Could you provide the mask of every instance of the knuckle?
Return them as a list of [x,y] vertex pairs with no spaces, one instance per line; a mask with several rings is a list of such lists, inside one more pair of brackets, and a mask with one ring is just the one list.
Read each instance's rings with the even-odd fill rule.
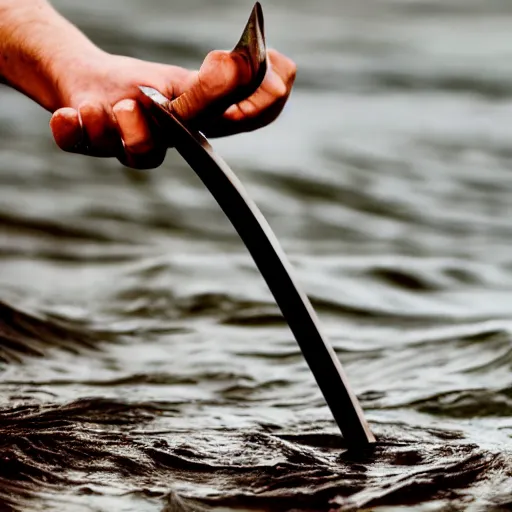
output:
[[288,81],[292,82],[295,80],[297,73],[297,65],[295,61],[288,57],[280,53],[273,49],[270,49],[268,52],[270,58],[274,65],[279,67],[282,71],[283,75],[287,77]]
[[93,103],[87,102],[81,104],[78,108],[78,112],[84,121],[95,121],[102,118],[104,114],[104,111],[102,107]]
[[229,53],[223,50],[211,50],[207,55],[206,60],[210,60],[215,62],[218,63],[222,62],[229,58]]
[[199,84],[198,96],[210,97],[211,96],[217,96],[222,89],[222,83],[220,79],[219,81],[218,75],[214,75],[214,79],[202,68],[198,76],[198,86]]
[[285,83],[281,80],[276,84],[275,93],[276,98],[281,99],[282,99],[288,96],[288,89]]
[[198,77],[202,92],[209,97],[215,97],[223,95],[232,90],[238,85],[240,73],[240,66],[236,59],[233,55],[228,52],[220,50],[215,50],[210,52],[201,67]]

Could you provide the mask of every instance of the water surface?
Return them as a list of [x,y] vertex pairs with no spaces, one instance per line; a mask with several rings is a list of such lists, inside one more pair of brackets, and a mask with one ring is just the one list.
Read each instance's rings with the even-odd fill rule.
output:
[[[268,42],[296,60],[300,71],[290,104],[276,123],[257,132],[215,141],[214,145],[236,171],[264,213],[289,256],[360,399],[379,444],[373,452],[350,454],[291,334],[255,266],[229,223],[192,171],[172,150],[161,168],[148,172],[129,172],[115,162],[64,154],[57,150],[48,131],[48,114],[19,94],[4,88],[0,92],[0,510],[146,511],[195,510],[509,510],[512,506],[512,149],[512,53],[511,49],[512,7],[506,0],[370,1],[282,1],[264,4]],[[132,0],[59,0],[54,3],[104,49],[195,68],[210,49],[232,47],[253,5],[248,2]]]

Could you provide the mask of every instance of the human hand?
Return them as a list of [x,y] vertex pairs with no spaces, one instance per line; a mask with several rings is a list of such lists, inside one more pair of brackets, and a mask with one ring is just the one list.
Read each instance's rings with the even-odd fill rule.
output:
[[197,71],[98,52],[92,57],[75,62],[72,68],[77,71],[61,70],[57,83],[60,108],[54,111],[50,124],[56,144],[65,151],[100,157],[115,157],[126,166],[141,169],[156,168],[163,162],[168,147],[172,147],[172,141],[157,130],[142,106],[142,96],[139,85],[153,87],[170,99],[178,98],[173,103],[174,112],[184,121],[191,122],[208,137],[220,137],[261,128],[276,119],[286,103],[295,79],[296,67],[291,60],[274,50],[267,50],[268,70],[261,84],[253,94],[221,112],[214,108],[249,83],[252,77],[249,63],[235,54],[223,51],[212,51]]

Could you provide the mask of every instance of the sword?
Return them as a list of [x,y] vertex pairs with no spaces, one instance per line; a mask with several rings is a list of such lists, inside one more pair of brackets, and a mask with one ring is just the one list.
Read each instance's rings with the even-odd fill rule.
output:
[[[268,223],[259,209],[249,196],[242,184],[230,167],[214,150],[207,139],[201,132],[186,125],[173,113],[172,102],[155,89],[141,86],[149,111],[162,130],[166,130],[171,134],[174,147],[198,176],[213,196],[241,238],[266,282],[294,336],[337,424],[349,448],[367,446],[376,442],[357,398],[351,388],[346,375],[335,352],[322,331],[315,311],[307,296],[299,286],[292,267]],[[254,78],[251,84],[252,90],[257,90],[267,70],[262,8],[258,1],[254,7],[240,40],[232,52],[240,52],[250,63]]]

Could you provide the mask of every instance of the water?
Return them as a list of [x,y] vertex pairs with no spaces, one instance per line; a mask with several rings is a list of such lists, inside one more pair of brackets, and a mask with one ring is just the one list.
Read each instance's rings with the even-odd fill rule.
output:
[[[276,123],[257,132],[215,141],[214,146],[236,171],[264,213],[289,256],[356,391],[379,443],[374,452],[350,454],[299,350],[262,279],[231,226],[192,171],[171,150],[162,168],[148,172],[126,171],[115,162],[64,154],[55,148],[47,126],[49,115],[20,95],[5,88],[0,91],[0,373],[0,510],[101,511],[252,510],[509,510],[512,506],[512,207],[512,76],[510,38],[512,7],[506,0],[316,1],[282,0],[264,5],[268,43],[296,59],[300,71],[289,105]],[[162,2],[158,0],[58,1],[54,4],[107,50],[196,68],[208,50],[233,46],[253,5],[249,2]]]

